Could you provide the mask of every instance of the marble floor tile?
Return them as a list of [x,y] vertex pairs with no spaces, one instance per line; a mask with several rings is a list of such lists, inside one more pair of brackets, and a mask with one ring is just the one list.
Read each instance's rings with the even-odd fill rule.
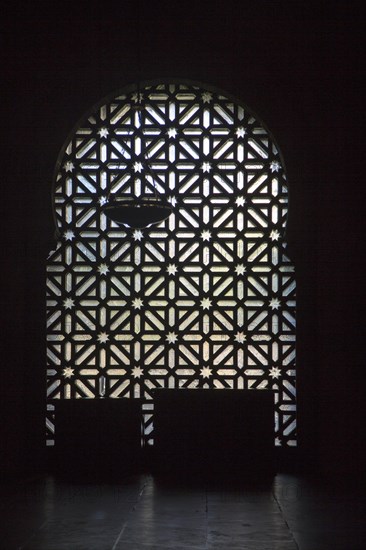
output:
[[353,490],[342,490],[335,484],[325,486],[321,483],[296,476],[277,475],[271,484],[256,483],[228,483],[218,480],[207,483],[164,482],[149,475],[132,476],[118,483],[70,483],[52,477],[0,487],[0,549],[9,550],[245,550],[360,550],[366,548],[366,518],[364,493]]

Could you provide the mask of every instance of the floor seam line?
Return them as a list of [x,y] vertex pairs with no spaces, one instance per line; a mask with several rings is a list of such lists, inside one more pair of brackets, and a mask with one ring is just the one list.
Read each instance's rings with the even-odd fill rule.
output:
[[41,530],[45,527],[48,522],[47,518],[36,531],[26,540],[24,544],[23,543],[19,546],[17,550],[21,550],[25,549],[26,550],[27,545],[32,541]]
[[280,503],[275,494],[274,489],[272,489],[272,495],[279,509],[284,522],[287,528],[293,539],[296,546],[297,550],[300,550],[300,548],[296,540],[293,532],[290,527]]
[[139,492],[136,500],[129,511],[128,516],[126,520],[123,524],[121,529],[111,549],[112,550],[116,550],[118,544],[126,528],[129,521],[129,517],[136,509],[136,508],[140,501],[144,492],[148,482],[146,481],[145,481],[140,492]]

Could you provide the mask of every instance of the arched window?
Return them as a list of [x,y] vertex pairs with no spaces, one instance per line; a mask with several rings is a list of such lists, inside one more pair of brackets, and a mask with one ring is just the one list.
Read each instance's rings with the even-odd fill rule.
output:
[[[54,210],[59,239],[48,260],[47,298],[48,310],[48,438],[52,445],[54,429],[54,399],[91,398],[102,395],[108,398],[143,398],[145,442],[153,443],[153,406],[150,393],[155,388],[223,388],[259,390],[267,388],[275,389],[275,437],[277,445],[296,445],[295,338],[295,289],[294,268],[286,253],[284,238],[288,205],[288,192],[283,162],[271,134],[248,108],[219,92],[191,84],[163,83],[128,89],[104,101],[87,115],[73,132],[60,156],[54,182]],[[107,218],[102,209],[111,193],[137,195],[151,191],[152,182],[147,163],[152,168],[157,191],[168,196],[175,210],[166,221],[142,230],[120,227]],[[142,111],[135,106],[142,101]]]

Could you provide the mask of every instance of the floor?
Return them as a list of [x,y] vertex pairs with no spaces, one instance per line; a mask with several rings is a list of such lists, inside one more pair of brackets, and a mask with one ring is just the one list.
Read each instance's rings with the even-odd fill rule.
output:
[[277,550],[359,550],[366,548],[365,493],[337,482],[313,481],[299,476],[279,474],[266,481],[249,479],[243,483],[238,480],[192,481],[159,480],[148,474],[128,477],[115,484],[99,482],[76,484],[50,476],[15,484],[3,485],[0,489],[0,525],[0,550],[187,550],[220,549]]

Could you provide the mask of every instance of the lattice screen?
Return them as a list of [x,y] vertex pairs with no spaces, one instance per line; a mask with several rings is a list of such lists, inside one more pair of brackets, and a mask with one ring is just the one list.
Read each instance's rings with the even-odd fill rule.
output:
[[[48,440],[52,444],[55,425],[53,399],[94,398],[143,398],[145,441],[153,443],[153,407],[150,394],[154,388],[240,388],[258,390],[270,387],[275,390],[275,439],[277,445],[296,445],[295,338],[295,289],[294,268],[287,256],[283,239],[288,203],[286,179],[280,156],[272,137],[247,108],[220,94],[192,85],[163,84],[143,87],[138,95],[136,91],[122,93],[95,109],[76,129],[61,156],[54,186],[55,213],[60,239],[48,260],[47,300],[48,308]],[[174,213],[160,225],[141,230],[122,228],[107,219],[102,209],[111,193],[140,195],[153,192],[151,170],[159,192],[167,194],[174,207]],[[141,98],[143,110],[135,108]]]

